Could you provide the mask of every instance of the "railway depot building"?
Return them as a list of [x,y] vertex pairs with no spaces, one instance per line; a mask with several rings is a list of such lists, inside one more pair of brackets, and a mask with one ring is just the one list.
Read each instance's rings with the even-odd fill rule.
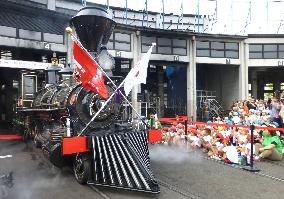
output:
[[[267,99],[276,91],[284,91],[284,35],[253,35],[243,36],[197,33],[193,23],[195,15],[184,15],[184,24],[178,24],[178,17],[170,14],[164,16],[164,23],[161,25],[160,14],[149,12],[147,22],[142,12],[129,10],[127,19],[123,18],[124,9],[112,7],[110,11],[117,25],[107,46],[111,55],[115,58],[115,68],[112,74],[125,77],[129,71],[141,58],[153,42],[157,44],[153,49],[148,69],[147,84],[135,87],[130,96],[133,104],[143,115],[148,116],[150,112],[156,112],[161,116],[174,116],[174,114],[186,115],[199,116],[204,103],[208,103],[217,113],[219,109],[228,110],[233,101],[245,99],[251,96],[255,98]],[[45,69],[49,65],[52,57],[56,58],[59,64],[75,66],[72,54],[72,40],[66,36],[65,30],[71,17],[82,7],[81,0],[1,0],[0,5],[0,52],[0,119],[2,124],[12,120],[14,108],[14,103],[18,97],[26,98],[41,88],[33,77],[27,77],[26,81],[31,81],[30,88],[21,88],[21,76],[24,70],[36,71]],[[199,25],[200,30],[204,29],[207,22],[203,20]],[[20,89],[26,89],[26,96],[19,96]],[[88,7],[94,5],[87,2]]]

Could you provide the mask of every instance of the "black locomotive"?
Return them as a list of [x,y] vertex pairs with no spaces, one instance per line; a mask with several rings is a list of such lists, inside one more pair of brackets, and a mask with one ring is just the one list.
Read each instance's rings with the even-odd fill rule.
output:
[[[147,131],[132,129],[132,125],[121,123],[120,119],[121,107],[121,98],[120,93],[116,93],[116,95],[97,117],[86,129],[82,134],[82,131],[104,103],[106,101],[100,95],[85,88],[79,83],[72,78],[72,70],[67,67],[62,69],[52,65],[46,69],[46,83],[45,87],[36,93],[32,100],[31,107],[18,107],[18,115],[25,124],[25,132],[33,137],[36,146],[41,147],[44,153],[54,165],[61,167],[65,165],[68,159],[73,161],[74,174],[78,182],[84,184],[92,184],[155,193],[159,193],[159,187],[153,176],[150,165],[147,137]],[[106,10],[99,7],[85,7],[79,11],[77,15],[72,18],[70,22],[74,29],[79,40],[84,47],[105,70],[109,70],[113,59],[107,52],[105,47],[112,32],[115,26],[115,22],[110,18]],[[105,80],[110,95],[115,90],[115,86]],[[120,79],[112,79],[117,83]]]

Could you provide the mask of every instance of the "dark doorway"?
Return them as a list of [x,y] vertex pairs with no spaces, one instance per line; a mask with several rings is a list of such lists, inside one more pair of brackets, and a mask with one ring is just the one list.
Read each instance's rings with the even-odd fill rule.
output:
[[7,133],[11,130],[12,124],[13,119],[15,115],[15,111],[16,101],[18,98],[19,89],[20,85],[19,78],[20,80],[19,74],[19,70],[17,69],[5,68],[0,68],[0,133],[3,132],[7,132]]
[[186,89],[187,83],[186,70],[186,66],[181,64],[165,63],[162,64],[158,63],[151,63],[148,68],[147,85],[141,85],[141,93],[143,97],[142,107],[141,111],[142,115],[149,116],[150,113],[157,113],[161,117],[175,117],[176,114],[181,115],[186,115],[186,102],[187,96]]

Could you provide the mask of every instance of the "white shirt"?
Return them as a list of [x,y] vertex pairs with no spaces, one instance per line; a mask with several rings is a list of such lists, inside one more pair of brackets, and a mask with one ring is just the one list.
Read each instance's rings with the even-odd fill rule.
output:
[[204,141],[208,142],[208,143],[212,144],[213,140],[212,136],[210,135],[205,136],[203,137]]
[[227,146],[223,148],[223,151],[226,152],[226,155],[228,159],[232,162],[237,164],[238,162],[238,154],[237,150],[235,146]]
[[192,140],[192,143],[196,146],[201,147],[201,143],[200,139],[196,136],[190,136],[190,138],[188,139]]

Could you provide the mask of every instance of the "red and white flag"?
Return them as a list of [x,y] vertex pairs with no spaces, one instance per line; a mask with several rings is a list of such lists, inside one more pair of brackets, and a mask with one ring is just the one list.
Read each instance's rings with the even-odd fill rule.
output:
[[128,95],[134,86],[139,84],[141,83],[146,84],[147,72],[148,65],[152,51],[153,47],[157,44],[153,43],[152,44],[152,45],[148,51],[136,65],[130,71],[126,77],[124,81],[124,89],[126,96]]
[[75,42],[73,42],[73,53],[77,68],[78,71],[80,76],[80,81],[82,82],[82,86],[87,89],[91,90],[97,93],[103,97],[105,99],[109,98],[108,97],[108,90],[105,85],[104,82],[104,78],[102,72],[98,67],[98,63],[92,58]]

